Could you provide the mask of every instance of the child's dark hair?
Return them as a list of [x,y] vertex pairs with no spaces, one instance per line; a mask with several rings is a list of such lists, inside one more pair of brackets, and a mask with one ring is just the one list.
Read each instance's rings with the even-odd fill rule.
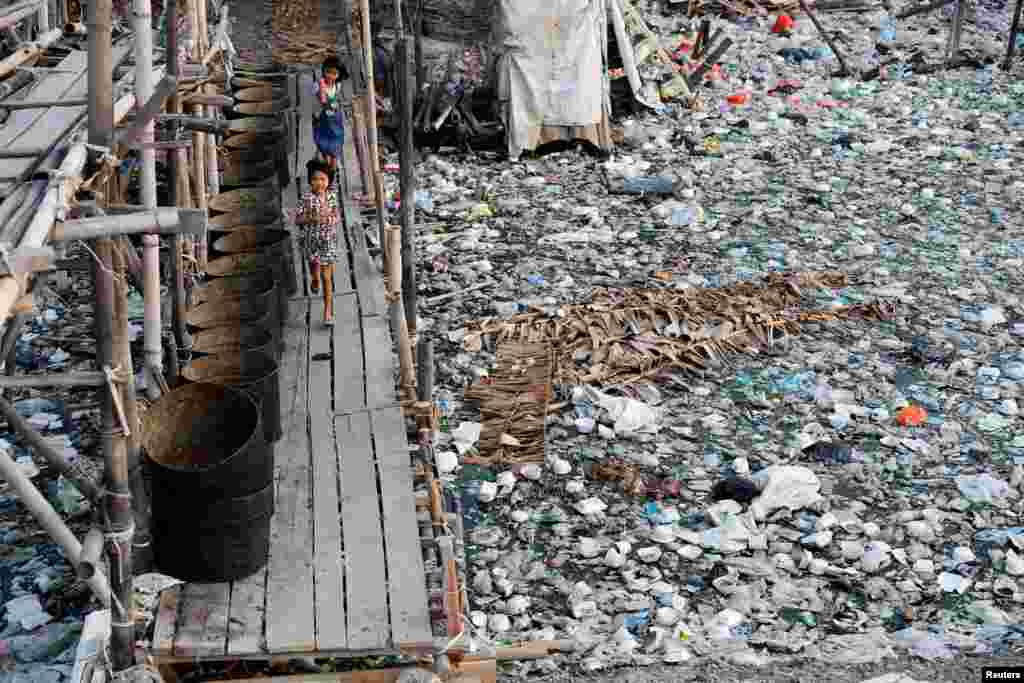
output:
[[336,56],[329,56],[323,62],[321,71],[322,75],[329,69],[333,69],[337,71],[339,80],[344,80],[348,78],[348,74],[347,70],[340,62]]
[[329,184],[334,183],[334,170],[327,162],[317,159],[312,159],[306,164],[307,172],[307,179],[310,183],[314,174],[319,172],[323,173],[327,176]]

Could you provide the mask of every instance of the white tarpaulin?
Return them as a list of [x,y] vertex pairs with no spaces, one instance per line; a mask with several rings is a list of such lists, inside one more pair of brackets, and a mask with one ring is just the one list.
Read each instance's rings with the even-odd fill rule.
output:
[[505,111],[510,157],[515,158],[538,144],[541,128],[579,128],[601,125],[610,113],[609,84],[606,70],[607,26],[606,0],[500,0],[498,21],[499,41],[504,53],[498,67],[498,94]]

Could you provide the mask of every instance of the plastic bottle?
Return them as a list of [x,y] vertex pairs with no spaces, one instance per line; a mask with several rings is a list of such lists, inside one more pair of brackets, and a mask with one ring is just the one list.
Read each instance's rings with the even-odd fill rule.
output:
[[879,42],[885,44],[889,44],[894,42],[896,38],[896,21],[890,14],[886,13],[880,20],[879,29]]
[[991,65],[987,65],[984,67],[977,70],[975,80],[978,91],[982,93],[991,93],[993,78],[993,70]]
[[449,418],[454,414],[454,407],[452,402],[453,398],[449,391],[445,390],[440,392],[437,401],[439,413],[439,424],[441,432],[450,432],[450,427]]

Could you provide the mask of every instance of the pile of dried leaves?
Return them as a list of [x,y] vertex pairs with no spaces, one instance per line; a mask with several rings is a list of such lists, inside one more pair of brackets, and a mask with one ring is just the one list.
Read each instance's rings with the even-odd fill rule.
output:
[[467,388],[465,392],[465,399],[479,401],[483,424],[479,444],[481,461],[513,463],[543,462],[545,451],[545,421],[548,403],[552,395],[551,386],[553,359],[550,345],[546,343],[534,344],[510,343],[502,344],[497,353],[497,369],[482,381]]
[[506,320],[485,319],[471,324],[463,341],[467,351],[480,351],[485,334],[493,336],[500,343],[546,343],[552,345],[555,360],[554,381],[566,384],[616,384],[653,379],[660,371],[670,369],[700,372],[721,364],[728,353],[755,353],[769,349],[785,336],[800,334],[802,322],[856,318],[881,320],[891,315],[886,304],[872,303],[822,309],[806,309],[805,290],[817,288],[838,289],[847,285],[845,274],[834,272],[816,273],[772,273],[759,283],[741,283],[731,287],[699,289],[597,289],[591,304],[563,306],[554,317],[539,307]]
[[273,60],[277,63],[315,64],[320,65],[326,57],[336,55],[338,50],[338,37],[335,32],[321,30],[321,17],[327,16],[326,7],[322,9],[320,0],[287,0],[273,3],[272,30],[272,50]]

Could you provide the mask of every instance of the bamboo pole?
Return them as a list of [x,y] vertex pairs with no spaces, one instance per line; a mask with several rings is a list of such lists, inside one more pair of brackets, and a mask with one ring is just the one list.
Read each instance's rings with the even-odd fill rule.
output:
[[8,422],[8,426],[20,436],[30,448],[41,456],[53,469],[73,482],[82,493],[91,501],[96,502],[99,497],[99,489],[93,481],[80,475],[67,461],[62,454],[56,452],[38,432],[23,418],[17,412],[14,406],[4,399],[0,398],[0,412]]
[[[185,237],[179,234],[173,237],[173,252],[170,260],[171,280],[171,316],[175,345],[179,351],[189,351],[192,346],[192,341],[186,327],[187,310],[184,282],[184,261]],[[168,155],[170,204],[182,208],[189,208],[188,189],[183,183],[184,169],[187,163],[185,149],[177,148]],[[167,17],[167,69],[171,76],[178,78],[178,0],[168,0],[165,9]],[[170,101],[171,113],[182,113],[181,96],[175,92]],[[177,125],[172,123],[172,131],[177,131]],[[170,381],[174,384],[177,380],[176,374]]]
[[104,544],[104,536],[100,529],[94,527],[89,530],[82,542],[82,547],[78,565],[76,569],[76,575],[81,580],[88,580],[98,572]]
[[395,63],[397,68],[395,89],[399,106],[400,134],[400,222],[402,230],[401,255],[402,273],[402,290],[408,334],[413,341],[417,333],[417,298],[415,232],[415,200],[416,186],[413,123],[415,91],[415,77],[412,72],[413,46],[406,33],[402,13],[402,0],[394,0],[398,35]]
[[[128,493],[127,434],[114,434],[114,405],[121,400],[120,389],[113,384],[103,393],[102,429],[101,436],[105,461],[105,484],[108,494],[104,498],[107,526],[107,547],[111,577],[112,604],[111,611],[112,632],[110,643],[112,668],[116,673],[130,667],[134,661],[134,624],[131,618],[131,535],[124,533],[130,530],[131,497]],[[107,148],[113,132],[114,122],[113,82],[111,34],[112,0],[94,0],[88,3],[89,91],[89,143]],[[115,326],[113,241],[109,239],[96,241],[94,251],[97,261],[94,265],[95,298],[94,317],[96,333],[98,364],[101,369],[113,371],[115,363],[113,334]],[[129,378],[133,379],[130,362],[127,369]],[[124,292],[123,284],[118,284],[117,293]],[[51,222],[46,228],[48,234]]]
[[[133,577],[132,549],[135,532],[129,477],[129,436],[138,431],[137,419],[123,415],[119,409],[119,420],[110,424],[110,447],[106,470],[106,494],[104,498],[106,518],[107,556],[113,595],[111,615],[111,657],[114,670],[121,671],[134,665],[134,652],[135,630],[132,605]],[[111,382],[109,393],[114,406],[124,405],[129,397],[124,388],[134,384],[128,336],[127,288],[124,276],[125,264],[123,255],[112,240],[99,240],[98,245],[103,244],[103,262],[111,264],[113,271],[111,337],[112,359],[116,365],[107,366],[120,375],[121,382]],[[119,422],[126,417],[129,432]],[[113,417],[113,410],[107,412]]]
[[[206,171],[206,182],[208,191],[211,196],[220,193],[219,182],[219,166],[217,154],[216,136],[208,133],[205,137],[205,151],[206,157],[204,166]],[[207,13],[207,5],[205,0],[199,0],[202,30],[202,64],[209,64],[220,49],[211,47],[209,40],[209,25]],[[217,107],[205,103],[201,110],[208,119],[215,120],[219,111]],[[216,95],[216,88],[212,84],[208,84],[203,87],[203,92],[208,95]],[[226,22],[227,10],[226,5],[220,9],[222,16]]]
[[[34,316],[30,311],[14,315],[7,323],[0,346],[0,362],[4,362],[4,370],[7,377],[13,376],[16,364],[16,343],[22,332],[25,325]],[[3,393],[4,384],[0,382],[0,397]]]
[[[199,131],[192,131],[192,178],[196,207],[203,210],[207,210],[208,204],[206,176],[206,133]],[[200,21],[199,5],[206,0],[188,0],[189,17],[192,29],[193,51],[191,59],[194,64],[202,61],[204,42],[202,36],[204,28]],[[200,269],[204,271],[207,265],[208,247],[206,238],[203,236],[196,240],[196,251],[195,255]],[[197,104],[192,106],[192,113],[198,117],[203,117],[204,105]]]
[[113,74],[111,41],[112,37],[112,0],[95,0],[88,3],[88,31],[87,35],[88,55],[88,91],[90,102],[88,111],[89,139],[90,144],[106,147],[112,134],[114,126],[113,107]]
[[[73,220],[55,224],[51,230],[49,241],[56,242],[96,239],[118,235],[135,234],[151,235],[174,234],[196,230],[200,228],[199,224],[188,219],[193,218],[191,210],[181,211],[176,208],[161,207],[146,211],[117,215],[104,215]],[[145,276],[149,277],[151,273],[147,272]],[[157,279],[160,272],[157,268]]]
[[368,0],[359,0],[362,16],[361,24],[367,82],[366,106],[367,112],[368,167],[373,185],[377,214],[379,241],[387,259],[387,224],[382,175],[380,166],[377,123],[375,75],[373,70],[374,52],[371,35],[371,18]]
[[[359,168],[362,191],[368,198],[373,196],[373,184],[369,168],[367,146],[366,147],[367,134],[365,118],[367,109],[365,85],[371,76],[365,73],[366,60],[364,53],[367,48],[363,43],[363,35],[362,28],[363,16],[361,8],[356,2],[352,2],[348,34],[353,55],[352,74],[354,90],[352,104],[353,115],[352,126],[352,141]],[[364,75],[363,79],[357,78],[360,73]]]
[[[161,297],[159,259],[160,240],[158,235],[145,233],[142,237],[143,245],[144,347],[147,396],[153,402],[161,396],[160,386],[163,378],[162,360],[160,301]],[[135,106],[137,113],[153,95],[152,17],[150,0],[134,0],[133,20],[135,33]],[[144,147],[139,151],[141,162],[140,189],[142,206],[155,212],[157,206],[155,150],[150,147]],[[141,129],[139,141],[144,145],[155,141],[155,123],[151,121]]]
[[389,309],[392,327],[396,336],[399,353],[401,401],[415,400],[415,374],[412,347],[407,327],[402,299],[402,273],[401,262],[398,257],[401,252],[401,229],[397,226],[389,226],[386,235],[388,242],[386,253],[393,256],[386,260],[389,269],[387,297],[390,303]]
[[41,35],[50,30],[51,27],[49,13],[49,0],[42,0],[39,6],[37,17],[37,33]]
[[[63,548],[65,556],[72,565],[77,568],[82,552],[82,546],[65,524],[59,515],[5,450],[0,450],[0,475],[7,481],[18,498],[37,520],[42,528]],[[98,567],[86,581],[105,608],[110,602],[111,591],[106,577]]]
[[0,388],[36,389],[61,387],[66,388],[75,387],[79,388],[83,387],[98,388],[105,385],[105,377],[102,372],[90,371],[79,371],[81,372],[55,373],[36,375],[28,375],[0,377]]

